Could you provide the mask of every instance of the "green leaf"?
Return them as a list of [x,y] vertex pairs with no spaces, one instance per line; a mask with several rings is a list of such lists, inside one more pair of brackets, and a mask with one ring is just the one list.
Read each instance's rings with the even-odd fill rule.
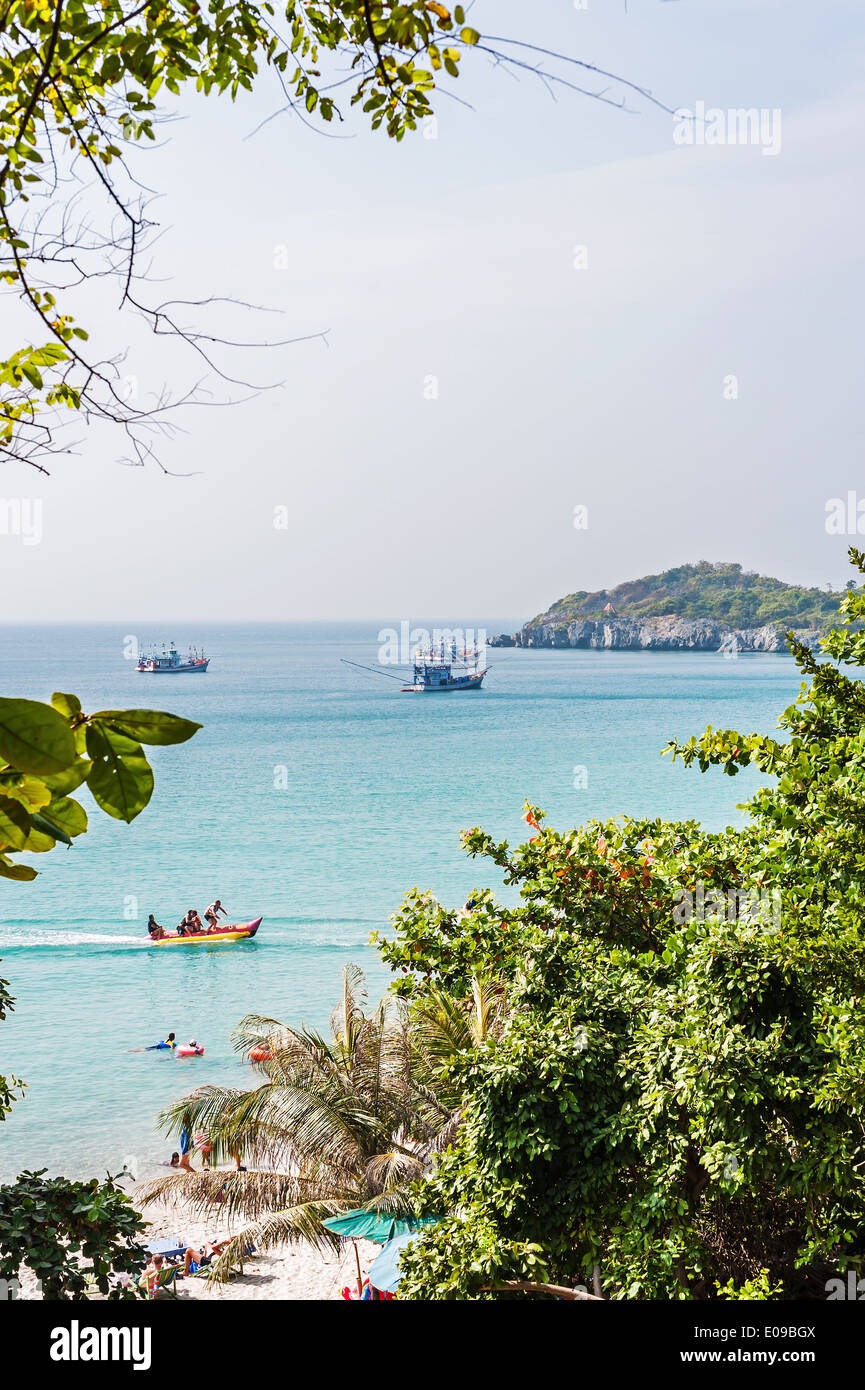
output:
[[100,808],[115,818],[131,822],[149,802],[153,789],[153,774],[139,742],[125,736],[109,726],[90,724],[87,728],[87,750],[94,763],[86,783]]
[[202,726],[198,723],[162,711],[152,710],[131,709],[127,710],[107,710],[99,711],[91,717],[91,722],[106,725],[137,741],[154,745],[166,745],[184,742],[193,736]]
[[44,780],[31,777],[11,770],[0,773],[0,794],[20,802],[29,813],[47,805],[51,798],[51,792]]
[[4,855],[0,855],[0,877],[17,881],[26,882],[32,881],[37,875],[37,871],[30,866],[21,864],[14,864]]
[[72,845],[72,840],[62,828],[54,825],[47,817],[40,813],[35,813],[31,819],[33,828],[44,835],[50,837],[54,840],[60,840],[68,845]]
[[68,768],[58,774],[44,777],[44,782],[50,791],[56,795],[66,795],[81,785],[87,778],[93,765],[88,758],[77,758]]
[[476,29],[469,27],[463,27],[460,31],[460,40],[467,45],[472,46],[478,43],[481,37],[480,33]]
[[51,802],[47,809],[32,816],[32,823],[35,828],[68,844],[72,844],[72,838],[85,832],[88,824],[87,814],[81,804],[70,798],[62,797]]
[[75,837],[85,832],[88,826],[88,818],[84,807],[76,800],[66,797],[60,797],[52,802],[43,814],[48,819],[67,833],[70,837]]
[[62,715],[68,719],[77,718],[81,713],[81,705],[79,699],[74,695],[61,692],[53,692],[51,699],[51,705]]
[[75,741],[67,723],[51,706],[36,701],[0,697],[0,755],[13,766],[22,771],[39,775],[60,773],[76,759]]
[[0,842],[14,849],[22,849],[25,844],[30,833],[31,819],[27,812],[19,801],[0,795]]

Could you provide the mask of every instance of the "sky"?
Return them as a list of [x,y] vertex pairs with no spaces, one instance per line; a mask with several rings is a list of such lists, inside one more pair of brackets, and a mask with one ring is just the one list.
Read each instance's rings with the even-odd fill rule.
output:
[[[849,575],[845,549],[858,537],[826,532],[827,502],[864,488],[861,378],[865,108],[865,13],[859,0],[674,0],[476,1],[469,17],[482,34],[517,38],[606,68],[648,88],[672,109],[765,111],[763,143],[695,143],[698,128],[631,94],[627,112],[466,53],[455,99],[438,100],[436,128],[394,144],[353,117],[325,137],[291,114],[277,115],[281,96],[266,74],[254,94],[237,101],[185,97],[159,148],[141,153],[141,176],[161,194],[153,212],[163,231],[152,256],[159,297],[233,296],[268,312],[210,308],[201,320],[217,332],[305,342],[220,356],[226,372],[272,388],[255,392],[211,382],[212,402],[185,411],[159,453],[169,472],[123,467],[124,441],[101,429],[79,432],[75,454],[52,461],[50,478],[7,463],[0,474],[0,497],[38,506],[38,536],[0,532],[0,572],[6,620],[141,623],[171,619],[194,641],[194,620],[440,619],[467,624],[492,617],[524,621],[574,589],[593,590],[693,560],[730,561],[796,583],[842,586]],[[144,401],[167,380],[178,393],[200,375],[187,349],[147,338],[100,286],[80,312],[98,345],[129,347],[129,374]],[[597,91],[599,80],[558,67]]]

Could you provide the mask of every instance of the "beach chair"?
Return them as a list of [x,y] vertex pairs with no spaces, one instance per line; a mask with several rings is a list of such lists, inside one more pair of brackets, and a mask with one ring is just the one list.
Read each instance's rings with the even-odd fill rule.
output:
[[177,1298],[176,1281],[183,1271],[179,1265],[167,1265],[155,1273],[141,1277],[146,1299]]
[[[248,1244],[245,1248],[238,1267],[232,1270],[229,1277],[236,1275],[243,1276],[244,1272],[244,1263],[246,1259],[254,1257],[257,1253],[256,1247],[252,1244]],[[195,1270],[191,1271],[188,1277],[195,1278],[210,1278],[213,1266],[213,1261],[206,1265],[198,1266]]]

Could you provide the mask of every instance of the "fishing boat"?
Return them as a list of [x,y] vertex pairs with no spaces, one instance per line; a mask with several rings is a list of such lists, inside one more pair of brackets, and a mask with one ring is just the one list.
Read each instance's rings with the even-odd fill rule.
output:
[[416,651],[410,675],[398,674],[341,658],[344,663],[401,681],[401,693],[437,693],[476,690],[480,689],[488,670],[483,649],[469,646],[459,651],[455,641],[441,641]]
[[169,673],[174,674],[190,672],[207,672],[209,660],[204,651],[193,647],[189,648],[188,654],[184,659],[178,651],[174,642],[167,647],[163,646],[160,652],[155,649],[141,655],[136,666],[137,671],[147,673]]
[[175,933],[153,941],[152,945],[158,948],[170,947],[203,946],[252,939],[256,934],[263,918],[259,918],[246,923],[226,924],[215,932],[206,932],[189,936],[181,936]]
[[488,668],[481,664],[483,654],[475,647],[458,651],[455,642],[442,643],[419,650],[415,655],[412,680],[401,688],[403,693],[429,693],[480,689]]

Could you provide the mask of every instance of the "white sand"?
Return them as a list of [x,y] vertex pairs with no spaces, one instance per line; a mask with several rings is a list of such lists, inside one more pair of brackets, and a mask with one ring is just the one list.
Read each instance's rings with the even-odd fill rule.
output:
[[[277,1300],[339,1300],[339,1289],[348,1284],[356,1291],[357,1271],[353,1242],[344,1242],[339,1252],[323,1253],[308,1243],[281,1247],[274,1251],[255,1255],[245,1262],[243,1274],[234,1274],[228,1283],[217,1283],[200,1276],[176,1280],[176,1291],[180,1299]],[[200,1249],[204,1243],[222,1240],[243,1228],[239,1222],[231,1228],[222,1220],[184,1217],[183,1207],[166,1208],[155,1205],[144,1210],[143,1216],[150,1224],[145,1241],[161,1238],[181,1238],[187,1244]],[[40,1294],[32,1274],[23,1270],[19,1298],[26,1300],[38,1299]],[[382,1247],[362,1240],[358,1245],[363,1275]]]
[[[356,1289],[357,1273],[353,1242],[345,1242],[337,1253],[323,1253],[308,1243],[282,1247],[271,1252],[255,1255],[245,1262],[243,1275],[234,1274],[228,1284],[218,1283],[199,1277],[177,1280],[179,1298],[205,1299],[338,1300],[340,1288],[348,1284]],[[155,1206],[145,1209],[144,1217],[152,1222],[149,1239],[183,1237],[187,1244],[200,1248],[205,1240],[212,1242],[237,1233],[243,1226],[238,1222],[230,1229],[225,1223],[210,1219],[184,1219],[182,1207],[167,1209]],[[361,1267],[364,1275],[382,1248],[370,1242],[362,1241],[358,1243]]]

